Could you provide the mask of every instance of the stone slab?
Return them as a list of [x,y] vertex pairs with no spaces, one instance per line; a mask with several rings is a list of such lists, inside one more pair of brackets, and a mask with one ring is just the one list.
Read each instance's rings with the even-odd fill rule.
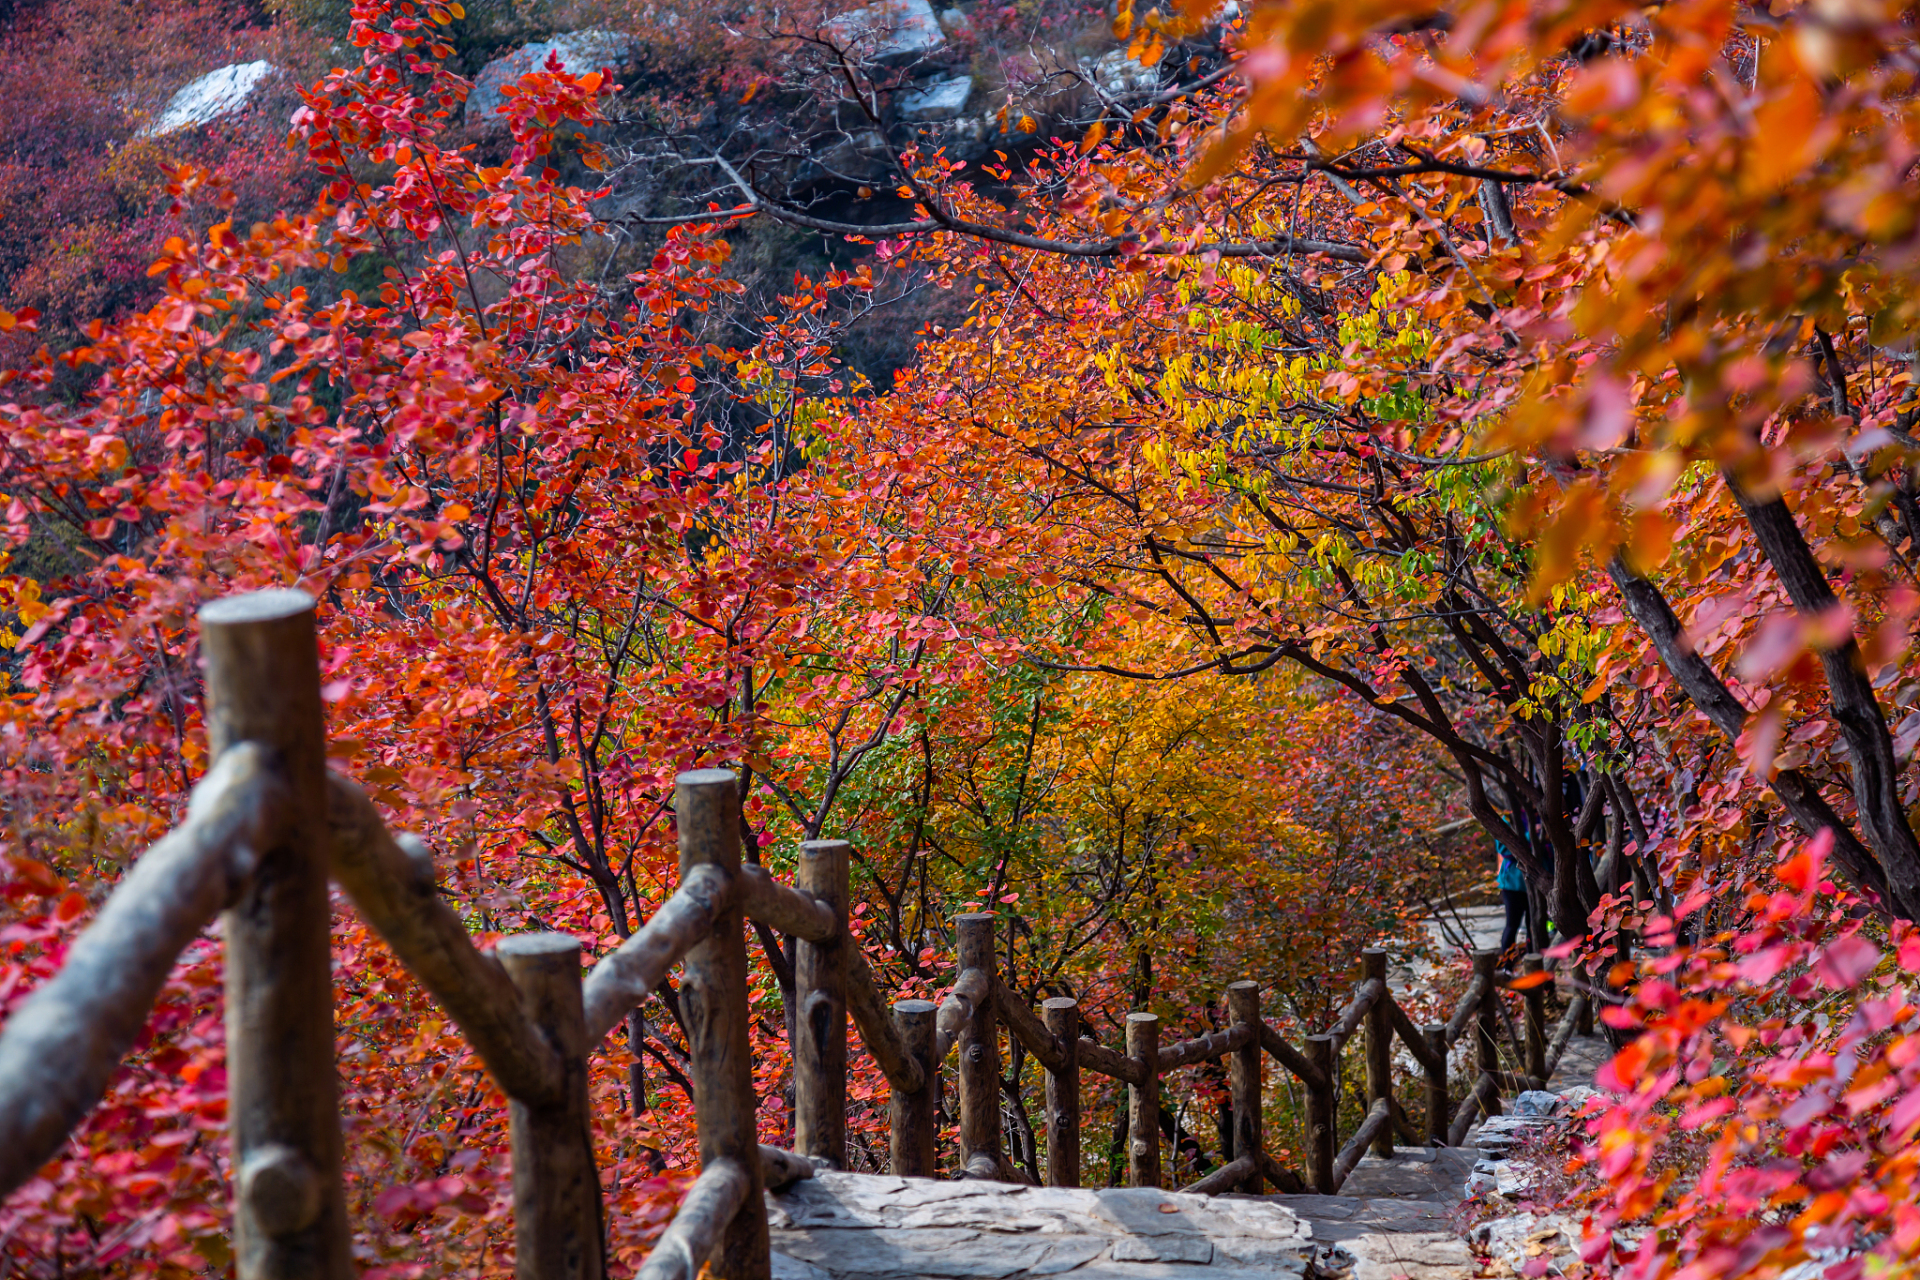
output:
[[998,1280],[1066,1276],[1081,1280],[1228,1280],[1304,1276],[1313,1244],[1311,1227],[1294,1211],[1267,1198],[1198,1196],[1147,1189],[1056,1189],[983,1182],[875,1177],[826,1171],[767,1198],[772,1243],[785,1280]]

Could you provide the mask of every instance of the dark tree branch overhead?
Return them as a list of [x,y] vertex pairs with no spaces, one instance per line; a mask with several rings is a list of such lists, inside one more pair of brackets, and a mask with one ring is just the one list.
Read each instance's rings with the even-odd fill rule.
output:
[[[1705,659],[1693,648],[1669,602],[1653,583],[1634,572],[1618,554],[1607,566],[1629,614],[1649,637],[1661,659],[1693,704],[1732,742],[1744,732],[1750,715]],[[1881,863],[1823,798],[1815,784],[1799,769],[1786,768],[1776,772],[1770,783],[1795,822],[1810,835],[1825,829],[1832,833],[1834,856],[1857,885],[1908,918],[1913,918],[1913,903],[1896,899]],[[1636,837],[1644,841],[1646,835],[1636,827]]]

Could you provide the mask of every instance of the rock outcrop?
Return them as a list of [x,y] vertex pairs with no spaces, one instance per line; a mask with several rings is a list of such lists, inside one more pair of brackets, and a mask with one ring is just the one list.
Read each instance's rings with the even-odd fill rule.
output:
[[903,93],[897,99],[898,110],[903,119],[911,121],[940,121],[955,118],[961,113],[972,94],[975,79],[968,74],[955,77],[933,81],[918,89]]
[[547,40],[529,43],[484,65],[464,106],[468,121],[487,127],[505,128],[498,113],[506,100],[501,90],[531,72],[543,69],[551,55],[557,55],[562,68],[570,75],[578,76],[602,69],[619,68],[633,56],[635,44],[629,36],[598,28],[558,34]]
[[823,25],[820,33],[855,59],[886,64],[912,61],[936,51],[946,43],[946,36],[929,0],[880,0],[873,4],[839,15]]
[[142,136],[161,137],[202,126],[241,110],[278,70],[271,62],[261,60],[227,65],[194,80],[176,92],[160,115],[141,130]]

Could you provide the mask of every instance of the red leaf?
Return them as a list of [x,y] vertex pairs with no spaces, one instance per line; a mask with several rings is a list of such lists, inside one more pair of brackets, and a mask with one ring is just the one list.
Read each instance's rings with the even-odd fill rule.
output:
[[1814,966],[1816,972],[1829,987],[1838,990],[1856,986],[1877,966],[1882,954],[1879,949],[1856,933],[1839,939],[1822,951]]

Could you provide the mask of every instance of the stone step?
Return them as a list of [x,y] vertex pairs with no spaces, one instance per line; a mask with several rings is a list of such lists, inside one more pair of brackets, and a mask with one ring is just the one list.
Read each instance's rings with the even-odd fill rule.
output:
[[1018,1280],[1043,1276],[1090,1280],[1253,1280],[1309,1274],[1317,1241],[1301,1216],[1268,1198],[1231,1196],[1211,1197],[1136,1188],[1086,1190],[823,1172],[766,1198],[778,1280]]

